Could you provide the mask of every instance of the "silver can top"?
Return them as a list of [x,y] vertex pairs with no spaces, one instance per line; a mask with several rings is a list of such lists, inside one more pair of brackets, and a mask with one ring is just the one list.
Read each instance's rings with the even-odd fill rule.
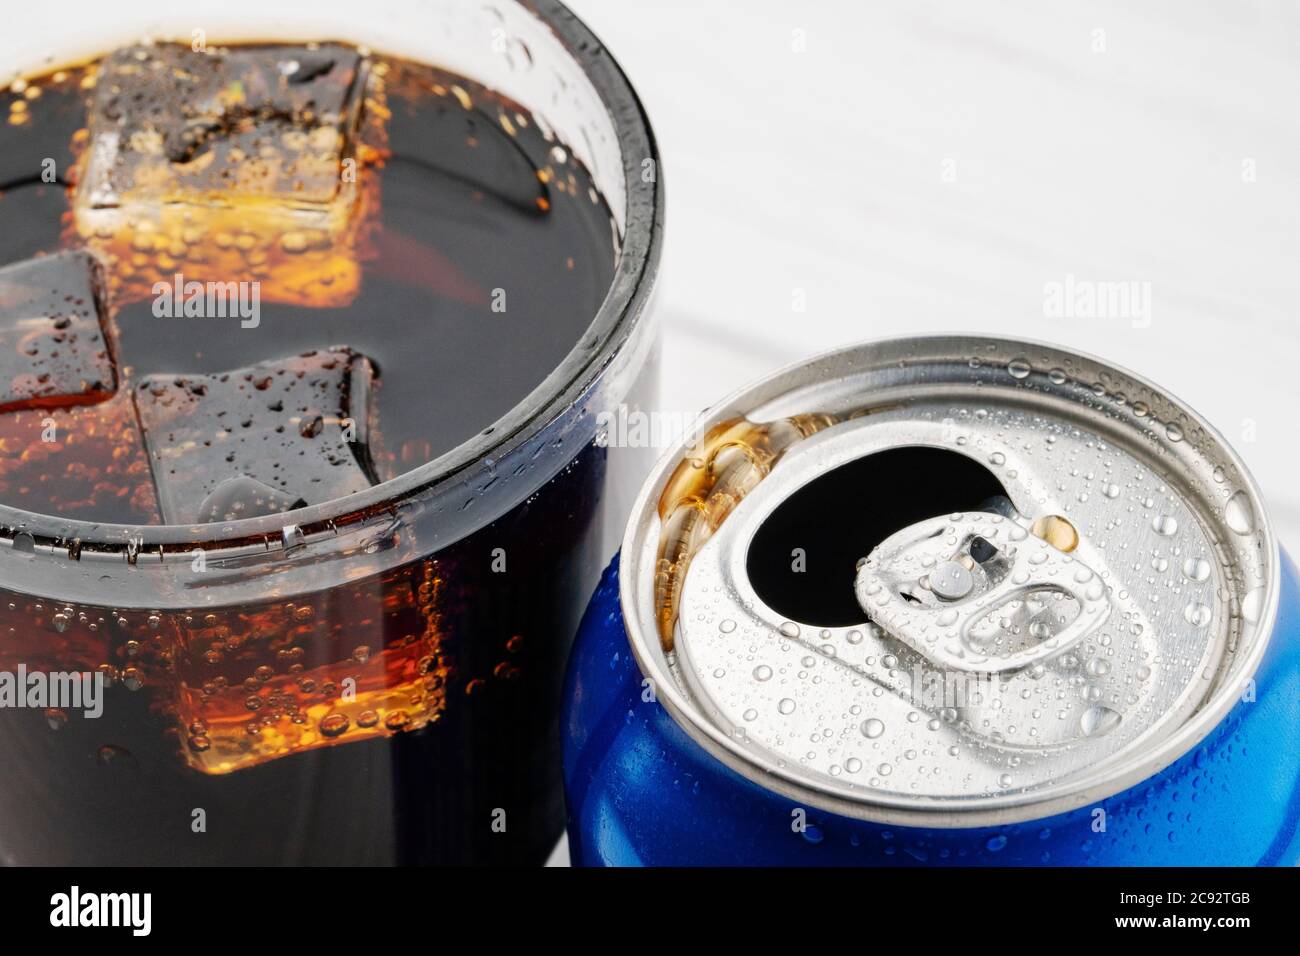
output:
[[661,461],[640,494],[624,543],[620,597],[633,651],[668,712],[707,750],[752,780],[810,805],[880,822],[954,827],[998,824],[1043,817],[1095,801],[1141,781],[1195,746],[1246,691],[1271,631],[1279,592],[1279,554],[1254,481],[1226,442],[1190,408],[1138,377],[1089,357],[1044,345],[1002,339],[938,336],[872,343],[828,354],[761,380],[710,410],[692,438]]

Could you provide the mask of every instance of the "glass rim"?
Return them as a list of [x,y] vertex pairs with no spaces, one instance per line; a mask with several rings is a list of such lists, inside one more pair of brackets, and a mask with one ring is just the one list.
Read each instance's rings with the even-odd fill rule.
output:
[[[29,511],[0,501],[0,542],[26,535],[37,548],[70,544],[99,555],[121,554],[129,558],[140,552],[236,549],[280,539],[285,528],[293,526],[305,534],[355,525],[392,510],[399,502],[430,495],[478,462],[512,451],[557,418],[600,374],[629,337],[652,292],[662,241],[664,197],[657,146],[646,112],[624,72],[600,40],[561,0],[514,0],[549,27],[591,83],[609,117],[619,151],[626,190],[625,222],[614,276],[602,302],[584,333],[562,360],[533,391],[484,430],[433,459],[388,480],[346,496],[281,513],[203,524],[124,524],[69,518]],[[649,159],[655,174],[641,189],[631,189],[632,182],[641,182],[642,161]]]

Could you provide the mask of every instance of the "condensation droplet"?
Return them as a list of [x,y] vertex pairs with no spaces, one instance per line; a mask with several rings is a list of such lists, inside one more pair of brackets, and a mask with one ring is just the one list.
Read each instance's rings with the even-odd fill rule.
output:
[[1098,737],[1109,733],[1119,725],[1121,718],[1117,712],[1107,707],[1100,705],[1093,705],[1084,712],[1080,719],[1080,727],[1085,736],[1092,737]]
[[1202,557],[1190,558],[1184,562],[1182,570],[1184,577],[1194,582],[1204,582],[1210,575],[1212,568],[1208,560]]
[[1247,621],[1254,624],[1258,624],[1262,618],[1264,611],[1266,589],[1261,586],[1250,591],[1242,600],[1242,614]]
[[346,715],[339,713],[331,713],[324,717],[320,722],[318,726],[321,734],[329,739],[342,735],[349,727],[350,721]]
[[880,720],[875,718],[871,718],[861,723],[861,730],[864,736],[870,739],[876,739],[883,735],[885,728],[885,724]]
[[1208,625],[1212,619],[1213,613],[1211,609],[1203,603],[1193,602],[1187,605],[1184,610],[1184,618],[1190,624],[1197,627],[1204,627]]
[[1255,515],[1249,497],[1245,491],[1239,490],[1231,496],[1225,506],[1224,513],[1224,519],[1230,529],[1238,535],[1249,535],[1255,532]]

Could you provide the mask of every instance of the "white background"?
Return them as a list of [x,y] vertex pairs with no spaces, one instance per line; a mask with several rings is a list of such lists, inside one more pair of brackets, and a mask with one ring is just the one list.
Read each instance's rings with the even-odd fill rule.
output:
[[[1088,351],[1144,374],[1199,410],[1237,447],[1260,481],[1283,540],[1300,548],[1300,428],[1300,270],[1300,4],[1289,2],[1055,2],[1004,0],[998,4],[869,0],[567,0],[621,63],[645,104],[660,144],[668,200],[667,239],[658,307],[665,334],[663,406],[671,412],[694,412],[780,364],[866,338],[940,331],[999,333],[1045,340]],[[1137,329],[1130,319],[1055,319],[1044,316],[1044,286],[1071,274],[1079,280],[1150,282],[1151,326]],[[801,289],[807,310],[792,309]]]

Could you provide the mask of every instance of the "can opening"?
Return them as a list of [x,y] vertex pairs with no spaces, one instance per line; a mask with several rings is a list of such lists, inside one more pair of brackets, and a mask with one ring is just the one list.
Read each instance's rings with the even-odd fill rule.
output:
[[948,513],[978,510],[983,501],[1008,494],[992,472],[968,456],[939,448],[912,446],[890,449],[849,462],[807,484],[781,503],[755,533],[746,556],[748,578],[757,595],[769,606],[792,621],[824,627],[840,627],[863,623],[866,618],[853,592],[857,562],[894,533],[917,522]]

